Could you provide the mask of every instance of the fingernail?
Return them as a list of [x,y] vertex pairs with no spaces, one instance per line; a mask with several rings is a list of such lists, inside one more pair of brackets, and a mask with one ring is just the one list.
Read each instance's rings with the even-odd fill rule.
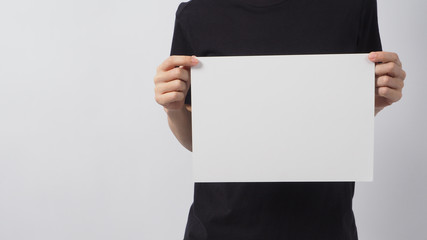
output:
[[375,60],[375,59],[377,56],[377,54],[375,53],[370,53],[369,56],[370,59]]
[[191,61],[193,65],[199,64],[197,63],[199,62],[198,59],[196,57],[196,56],[193,55]]

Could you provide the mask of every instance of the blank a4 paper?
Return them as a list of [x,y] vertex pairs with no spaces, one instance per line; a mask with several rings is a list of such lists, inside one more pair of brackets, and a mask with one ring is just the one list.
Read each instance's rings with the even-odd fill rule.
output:
[[199,57],[200,64],[192,69],[192,118],[193,150],[193,171],[196,182],[269,182],[292,181],[373,181],[374,123],[374,93],[375,83],[374,64],[368,60],[367,54],[335,54],[328,55],[249,56],[245,57]]

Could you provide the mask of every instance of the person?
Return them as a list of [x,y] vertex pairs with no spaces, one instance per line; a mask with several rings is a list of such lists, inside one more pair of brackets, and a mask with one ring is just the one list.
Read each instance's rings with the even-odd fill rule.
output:
[[[223,56],[348,53],[369,53],[369,59],[375,63],[375,115],[386,107],[400,100],[406,74],[396,53],[382,51],[377,19],[377,7],[376,0],[351,0],[347,1],[335,0],[314,1],[288,0],[193,0],[179,5],[176,15],[175,26],[170,57],[160,64],[154,77],[156,102],[163,107],[167,115],[169,127],[181,144],[192,152],[191,107],[191,68],[199,63],[196,56]],[[190,209],[184,240],[317,240],[353,240],[358,239],[352,204],[355,182],[265,182],[263,183],[194,183],[194,201]],[[285,72],[281,78],[286,79]]]

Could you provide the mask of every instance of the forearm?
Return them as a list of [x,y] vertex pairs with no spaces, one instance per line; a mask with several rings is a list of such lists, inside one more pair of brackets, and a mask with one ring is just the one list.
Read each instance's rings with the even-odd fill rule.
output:
[[180,143],[187,149],[192,152],[192,131],[191,112],[189,111],[184,107],[183,108],[175,110],[169,110],[165,109],[166,112],[168,117],[168,123],[171,130]]

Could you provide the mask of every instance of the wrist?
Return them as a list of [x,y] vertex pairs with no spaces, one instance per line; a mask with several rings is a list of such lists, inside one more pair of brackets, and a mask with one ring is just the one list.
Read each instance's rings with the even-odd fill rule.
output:
[[172,109],[164,107],[164,110],[168,116],[169,117],[173,117],[178,115],[187,114],[188,111],[186,107],[185,106],[184,104],[182,107],[174,109]]

